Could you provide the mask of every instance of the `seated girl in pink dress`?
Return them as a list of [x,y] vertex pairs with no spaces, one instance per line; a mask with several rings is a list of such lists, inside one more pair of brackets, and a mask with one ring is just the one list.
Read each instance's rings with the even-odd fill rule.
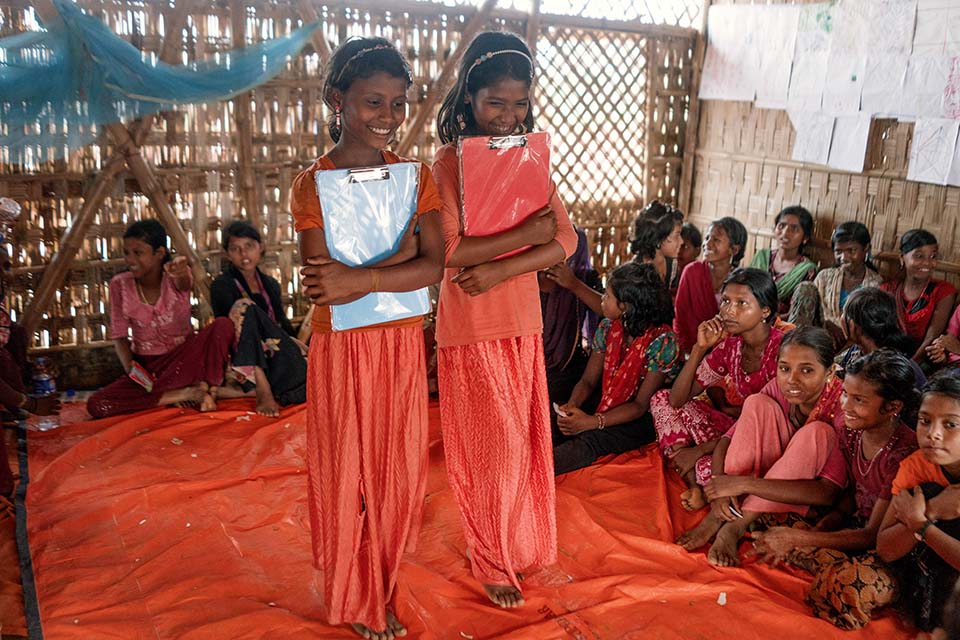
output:
[[711,505],[711,511],[698,526],[680,536],[676,542],[688,550],[700,547],[717,535],[708,555],[709,563],[721,566],[739,565],[738,544],[750,525],[764,513],[793,513],[806,515],[810,505],[833,505],[846,483],[846,464],[838,445],[838,433],[844,426],[844,417],[840,402],[842,383],[834,374],[834,352],[832,338],[824,329],[802,326],[783,337],[778,358],[777,376],[761,392],[746,399],[739,419],[715,447],[712,464],[712,478],[704,488]]
[[730,272],[739,265],[744,255],[748,235],[746,229],[741,222],[731,217],[725,217],[711,223],[706,229],[702,259],[688,264],[682,272],[675,297],[675,313],[673,325],[683,353],[689,353],[697,339],[698,328],[701,323],[715,317],[719,311],[720,292],[724,281]]
[[[773,326],[778,306],[777,290],[768,273],[757,269],[736,269],[726,278],[721,294],[720,313],[699,325],[696,343],[672,388],[656,392],[650,404],[662,454],[686,481],[689,488],[681,497],[684,508],[693,511],[707,504],[701,487],[710,480],[711,456],[717,443],[739,417],[745,399],[763,388],[776,374],[777,358],[783,333]],[[698,398],[705,390],[709,400]]]
[[[167,246],[167,235],[162,225],[156,220],[142,220],[131,224],[124,235],[124,258],[129,270],[111,278],[109,289],[111,320],[110,334],[122,366],[127,374],[91,395],[87,405],[89,413],[97,418],[144,410],[160,405],[199,404],[202,410],[214,410],[217,406],[209,387],[222,383],[235,337],[234,325],[229,318],[218,318],[200,332],[194,332],[191,322],[190,294],[193,282],[189,266],[185,257],[171,258]],[[145,379],[144,370],[153,380],[145,385],[135,382],[130,373]]]
[[847,463],[851,485],[847,500],[840,502],[844,507],[828,514],[811,529],[777,526],[754,536],[756,550],[763,559],[774,564],[787,562],[811,573],[814,579],[805,597],[815,615],[845,629],[859,629],[869,621],[874,610],[890,604],[896,595],[896,580],[892,571],[875,553],[878,531],[890,504],[892,484],[902,460],[917,450],[916,434],[900,418],[904,412],[915,413],[920,400],[910,359],[894,351],[882,348],[851,363],[844,374],[843,408],[846,428],[840,432],[839,446]]

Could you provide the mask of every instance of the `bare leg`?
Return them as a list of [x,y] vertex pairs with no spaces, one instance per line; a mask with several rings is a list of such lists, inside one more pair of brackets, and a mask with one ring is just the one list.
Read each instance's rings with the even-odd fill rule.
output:
[[695,527],[683,533],[676,539],[676,543],[688,551],[691,551],[701,547],[708,543],[713,536],[718,532],[724,523],[711,512]]
[[208,388],[205,383],[202,383],[182,388],[164,392],[159,399],[158,404],[164,406],[172,405],[185,406],[194,406],[202,402]]
[[738,566],[740,562],[738,550],[740,540],[746,532],[751,524],[760,514],[749,512],[745,512],[744,517],[731,522],[724,523],[717,533],[716,538],[708,553],[708,561],[715,566],[726,567]]
[[252,389],[248,392],[244,391],[236,381],[232,379],[229,379],[226,384],[217,388],[216,399],[225,399],[245,397],[252,397],[255,395],[256,391]]
[[262,368],[256,366],[255,371],[255,381],[256,405],[257,413],[265,416],[276,417],[280,415],[280,408],[274,397],[268,380]]

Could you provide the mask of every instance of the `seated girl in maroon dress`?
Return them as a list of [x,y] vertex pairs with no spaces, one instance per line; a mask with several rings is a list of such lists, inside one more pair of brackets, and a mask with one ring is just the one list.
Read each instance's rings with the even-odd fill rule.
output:
[[[189,266],[185,257],[171,259],[164,227],[157,220],[142,220],[131,224],[124,235],[124,258],[129,270],[116,275],[110,280],[109,295],[111,315],[110,335],[126,375],[94,393],[88,400],[88,412],[97,418],[149,409],[158,405],[199,404],[201,410],[207,411],[216,409],[216,402],[209,388],[222,383],[235,337],[234,325],[229,318],[218,318],[200,332],[194,332],[191,322],[190,294],[193,282]],[[129,374],[139,372],[141,381],[152,377],[152,384],[135,382]]]
[[[711,456],[717,443],[739,416],[745,399],[763,388],[776,374],[777,358],[783,333],[773,326],[777,316],[778,300],[776,287],[767,273],[756,268],[735,269],[724,282],[718,315],[700,324],[696,343],[672,388],[657,392],[650,403],[662,455],[686,481],[689,488],[681,497],[684,508],[692,511],[705,506],[706,501],[701,487],[710,480]],[[705,390],[708,398],[698,398]]]

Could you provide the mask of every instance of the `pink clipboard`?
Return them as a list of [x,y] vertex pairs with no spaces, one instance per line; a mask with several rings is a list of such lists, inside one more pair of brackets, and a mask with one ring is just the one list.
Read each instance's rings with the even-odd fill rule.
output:
[[[465,236],[486,236],[514,228],[536,211],[547,205],[551,196],[550,183],[550,134],[545,131],[519,135],[502,137],[473,137],[461,138],[458,145],[461,185],[462,221]],[[525,247],[499,257],[505,257],[523,251]]]

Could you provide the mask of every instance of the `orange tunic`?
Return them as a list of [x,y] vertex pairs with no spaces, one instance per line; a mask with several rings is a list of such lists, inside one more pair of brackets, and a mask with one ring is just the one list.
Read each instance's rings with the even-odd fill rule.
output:
[[[437,329],[437,342],[439,347],[467,344],[518,336],[542,335],[542,322],[539,292],[536,273],[532,272],[520,275],[498,284],[482,295],[471,297],[449,280],[459,272],[459,268],[446,268],[442,282],[438,306]],[[438,150],[433,167],[443,204],[440,210],[447,261],[459,245],[462,231],[461,224],[459,169],[456,144],[448,144]],[[555,238],[569,257],[576,249],[578,238],[561,200],[554,189],[554,196],[550,203],[557,214],[557,232]]]
[[[467,296],[451,279],[460,269],[447,268],[441,286],[437,319],[438,373],[445,458],[450,484],[460,509],[474,576],[484,584],[512,584],[519,588],[517,573],[528,567],[548,565],[556,561],[556,526],[554,474],[542,337],[542,323],[536,273],[528,273],[510,279],[475,297]],[[433,167],[443,201],[441,214],[447,260],[461,241],[459,171],[455,145],[447,145],[439,150]],[[559,219],[556,238],[568,256],[576,249],[577,237],[561,202],[556,197],[551,201]]]
[[[421,520],[427,473],[428,427],[426,374],[421,318],[412,318],[354,330],[335,332],[331,331],[329,306],[315,309],[308,362],[307,397],[307,457],[309,505],[314,557],[325,618],[331,624],[360,623],[378,631],[386,628],[385,609],[392,605],[402,553],[414,547]],[[327,158],[321,158],[294,180],[291,203],[296,229],[324,228],[314,180],[315,171],[335,168]],[[440,208],[439,197],[429,169],[421,167],[417,215]],[[383,152],[387,163],[403,161],[393,154]]]

